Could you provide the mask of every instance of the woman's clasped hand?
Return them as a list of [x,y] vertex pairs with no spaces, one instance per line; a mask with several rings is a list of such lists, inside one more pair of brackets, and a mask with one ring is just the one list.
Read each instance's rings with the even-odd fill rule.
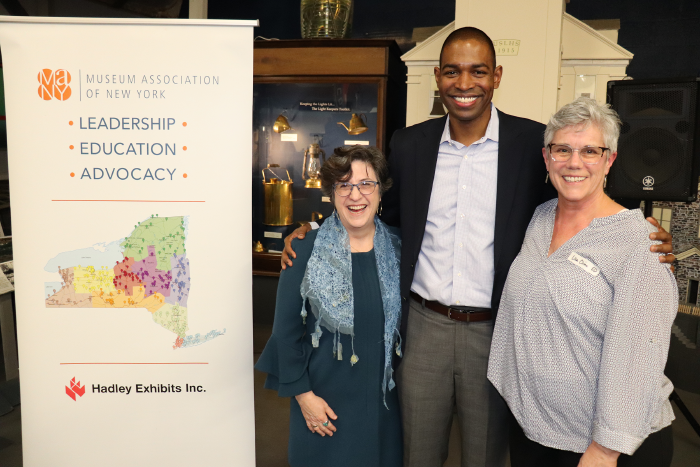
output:
[[302,414],[310,431],[315,432],[323,436],[333,436],[333,433],[337,430],[331,421],[337,419],[336,415],[333,411],[323,399],[315,395],[312,390],[295,396],[298,403],[301,409]]

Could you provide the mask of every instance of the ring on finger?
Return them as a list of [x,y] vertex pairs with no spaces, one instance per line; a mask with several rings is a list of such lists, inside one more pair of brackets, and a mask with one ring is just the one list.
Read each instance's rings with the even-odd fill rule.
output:
[[326,420],[326,421],[321,424],[325,427],[328,427],[330,421],[328,420]]
[[318,428],[318,425],[313,425],[311,426],[315,429]]

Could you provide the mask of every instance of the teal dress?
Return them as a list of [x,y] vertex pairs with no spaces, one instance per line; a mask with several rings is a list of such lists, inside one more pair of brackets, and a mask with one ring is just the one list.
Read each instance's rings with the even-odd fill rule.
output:
[[[307,303],[307,324],[303,324],[301,315],[302,303],[300,288],[316,236],[316,230],[308,233],[305,240],[294,240],[292,246],[297,255],[294,266],[283,271],[280,277],[272,334],[255,368],[268,374],[264,387],[278,391],[279,397],[291,397],[288,460],[291,467],[402,467],[402,441],[401,422],[396,388],[386,391],[386,407],[382,387],[384,368],[384,344],[383,340],[384,316],[374,250],[364,253],[352,253],[352,277],[354,296],[354,348],[359,360],[353,367],[350,363],[353,343],[350,336],[341,333],[340,338],[344,350],[342,361],[333,357],[333,333],[324,328],[317,348],[312,348],[311,337],[315,324],[315,318]],[[333,423],[337,429],[332,437],[312,433],[308,428],[295,396],[311,390],[325,400],[338,417]]]

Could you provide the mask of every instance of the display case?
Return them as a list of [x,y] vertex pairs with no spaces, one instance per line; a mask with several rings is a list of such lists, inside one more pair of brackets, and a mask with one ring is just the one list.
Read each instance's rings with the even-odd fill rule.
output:
[[254,83],[252,184],[253,206],[252,230],[253,238],[253,274],[272,276],[279,275],[283,238],[304,223],[331,215],[333,208],[330,199],[322,195],[317,170],[338,146],[355,145],[375,146],[384,151],[394,130],[403,127],[405,120],[405,69],[395,42],[383,40],[293,40],[256,42],[254,53]]

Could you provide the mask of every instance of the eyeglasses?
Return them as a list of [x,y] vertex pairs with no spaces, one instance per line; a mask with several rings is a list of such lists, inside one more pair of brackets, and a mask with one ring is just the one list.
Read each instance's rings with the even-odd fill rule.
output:
[[370,195],[375,191],[377,186],[380,182],[372,181],[362,181],[357,184],[353,184],[345,182],[333,184],[335,194],[342,197],[346,197],[350,195],[353,189],[353,187],[357,187],[359,191],[362,195]]
[[563,144],[554,144],[552,143],[547,146],[552,159],[557,162],[565,162],[569,160],[577,150],[579,152],[579,156],[584,164],[591,165],[595,165],[601,160],[603,155],[609,148],[594,146],[585,146],[581,148],[572,148],[571,146]]

